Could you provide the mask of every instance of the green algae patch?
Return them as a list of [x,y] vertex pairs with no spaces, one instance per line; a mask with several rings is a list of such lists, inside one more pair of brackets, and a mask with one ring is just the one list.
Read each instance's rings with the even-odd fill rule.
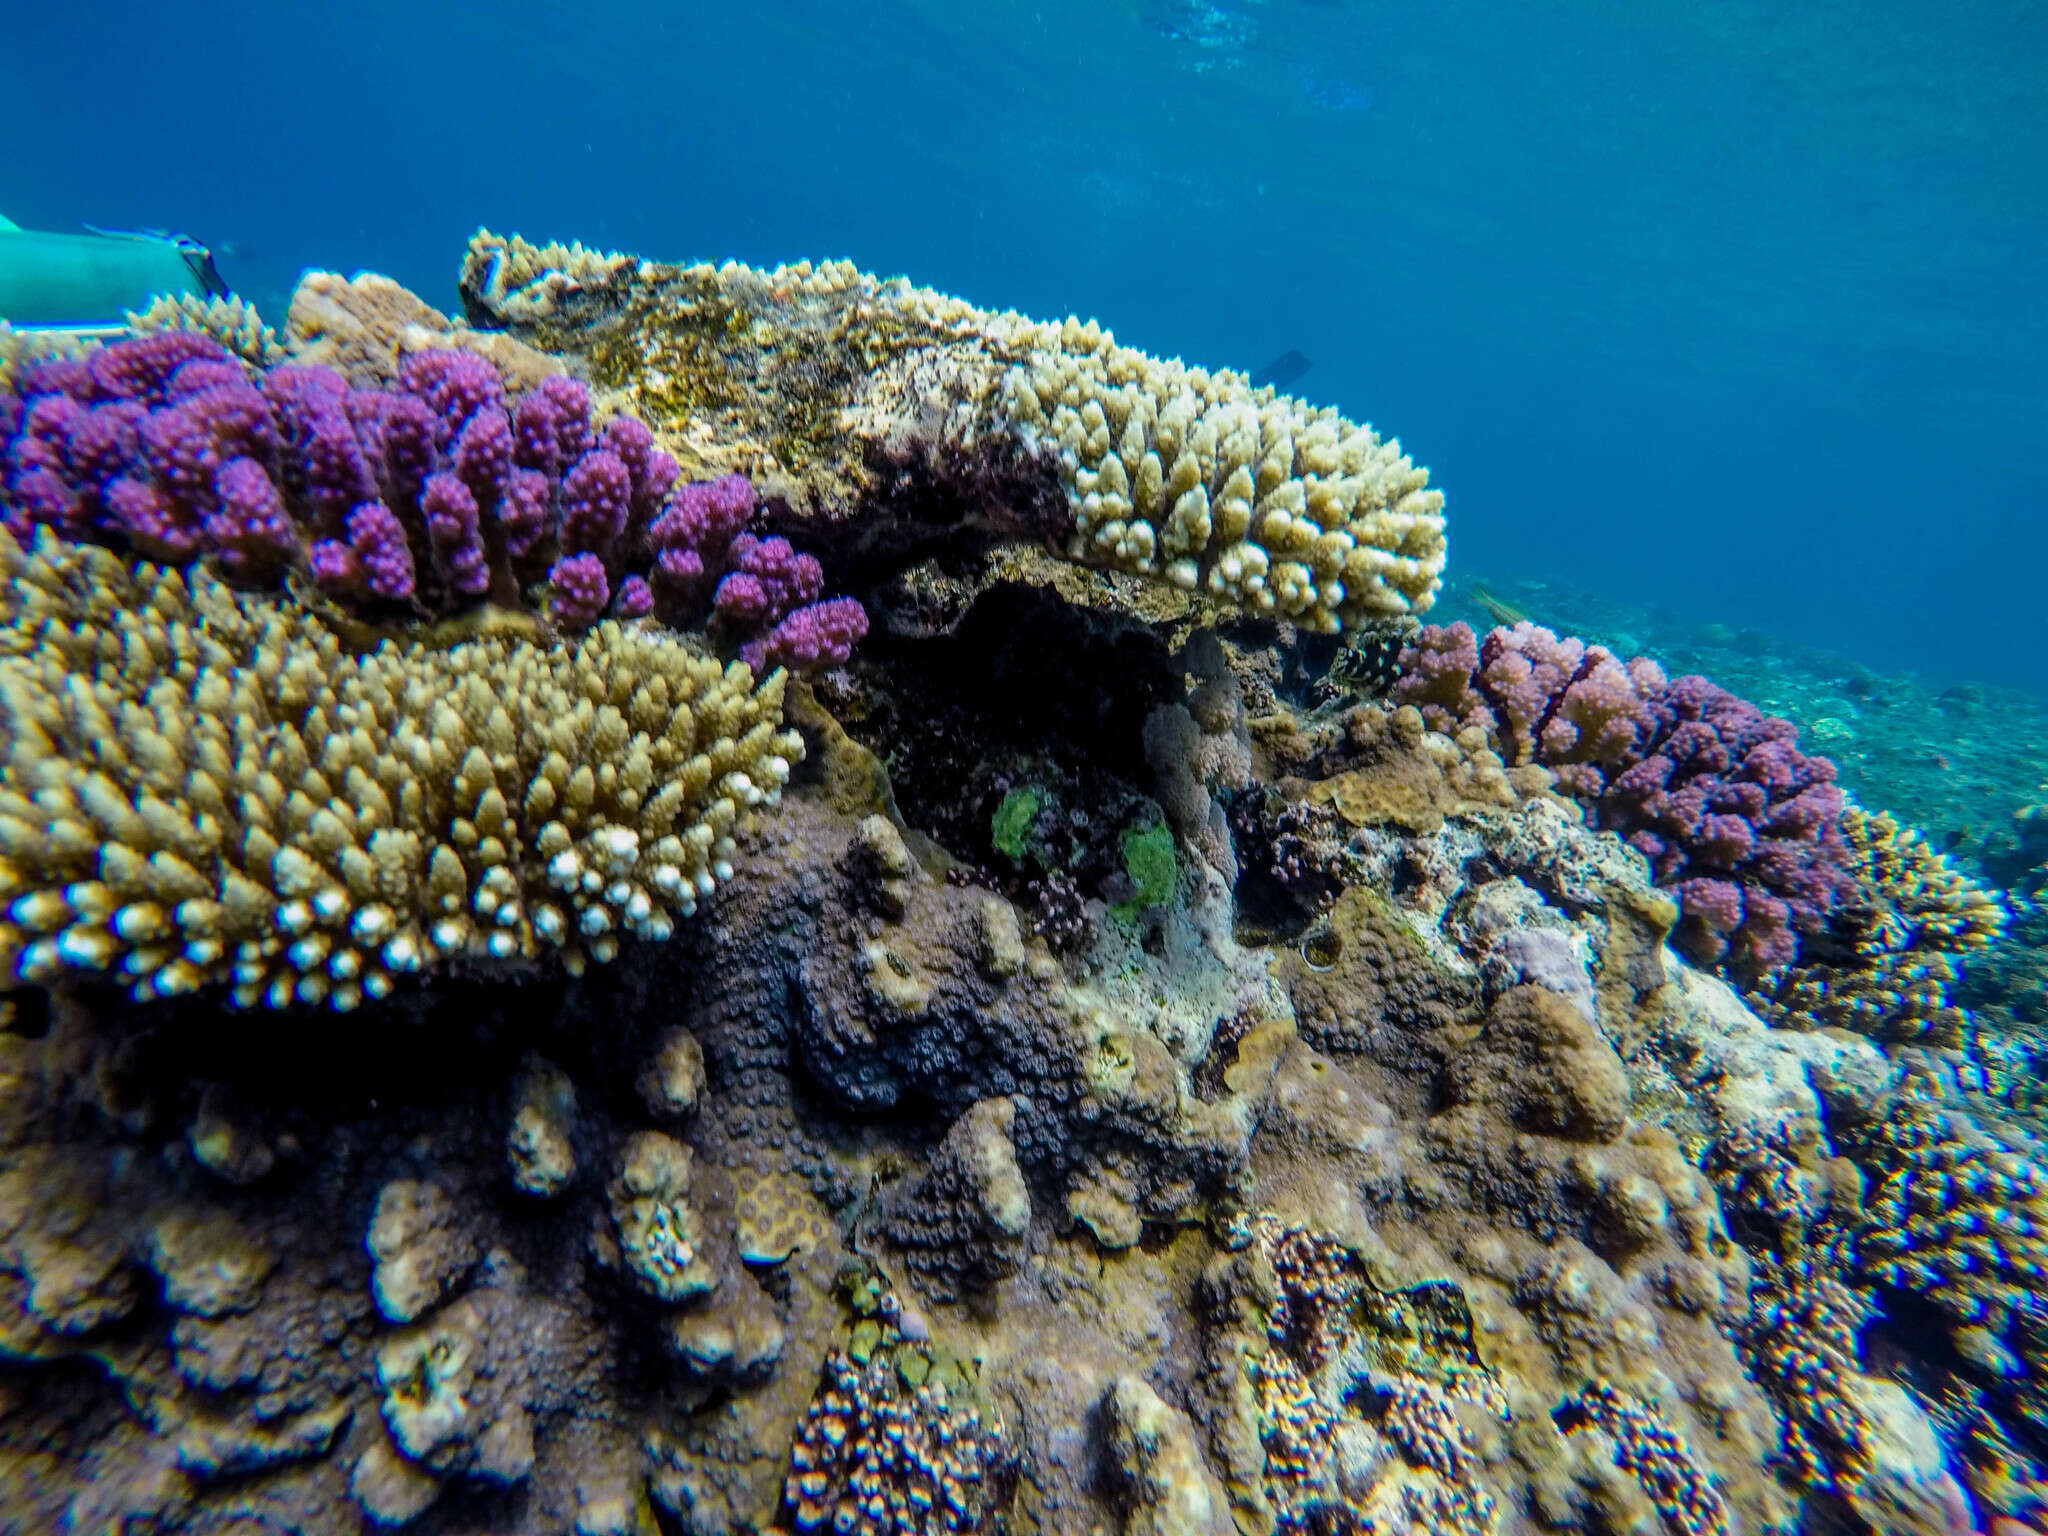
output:
[[1015,864],[1022,865],[1026,859],[1026,845],[1032,826],[1043,803],[1042,795],[1034,788],[1027,787],[1009,791],[992,816],[990,828],[992,846]]
[[1113,917],[1128,922],[1140,913],[1166,904],[1172,897],[1178,879],[1178,867],[1171,830],[1162,822],[1144,828],[1128,828],[1122,835],[1121,843],[1125,872],[1135,888],[1133,897],[1111,909]]

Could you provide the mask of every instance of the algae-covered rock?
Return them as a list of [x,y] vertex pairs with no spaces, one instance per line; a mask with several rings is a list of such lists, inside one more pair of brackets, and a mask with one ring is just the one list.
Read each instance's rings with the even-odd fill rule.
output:
[[1184,1416],[1168,1406],[1141,1377],[1118,1377],[1102,1401],[1102,1412],[1108,1453],[1124,1485],[1128,1508],[1122,1528],[1126,1536],[1228,1536],[1232,1529],[1227,1500],[1204,1460],[1194,1428]]
[[718,1285],[721,1278],[714,1250],[716,1239],[698,1208],[690,1202],[693,1156],[688,1146],[658,1132],[644,1132],[632,1138],[619,1157],[618,1171],[607,1190],[619,1260],[635,1284],[659,1301],[678,1302],[704,1295]]

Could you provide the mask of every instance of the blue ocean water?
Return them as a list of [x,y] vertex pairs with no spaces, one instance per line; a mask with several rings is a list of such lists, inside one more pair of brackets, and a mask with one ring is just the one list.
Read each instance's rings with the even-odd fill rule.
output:
[[1130,345],[1249,368],[1292,346],[1315,360],[1296,390],[1397,435],[1448,492],[1454,574],[1571,582],[1849,653],[1873,665],[2048,688],[2048,456],[2048,9],[2022,0],[1789,7],[1757,0],[1691,4],[1382,4],[1364,0],[755,1],[746,5],[368,3],[290,8],[214,1],[12,8],[0,76],[14,126],[0,170],[0,210],[26,226],[163,225],[234,247],[220,262],[230,282],[276,307],[301,266],[381,269],[446,305],[463,242],[476,225],[672,258],[845,257],[998,307],[1097,316]]

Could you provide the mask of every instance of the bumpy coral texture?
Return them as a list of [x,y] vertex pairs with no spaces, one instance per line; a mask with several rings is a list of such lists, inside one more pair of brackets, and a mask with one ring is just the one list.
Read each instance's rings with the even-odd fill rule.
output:
[[1588,1385],[1572,1402],[1569,1414],[1609,1439],[1615,1464],[1638,1480],[1665,1521],[1680,1536],[1729,1536],[1732,1527],[1726,1504],[1681,1437],[1677,1435],[1652,1404],[1633,1397],[1601,1379]]
[[1014,1099],[981,1100],[966,1112],[944,1138],[927,1174],[890,1213],[885,1234],[904,1253],[906,1265],[933,1296],[952,1301],[965,1291],[983,1290],[1019,1268],[1033,1209],[1011,1136],[1017,1110]]
[[[1454,1287],[1434,1285],[1393,1292],[1376,1286],[1352,1251],[1328,1235],[1286,1225],[1268,1212],[1247,1220],[1249,1242],[1241,1258],[1214,1271],[1207,1282],[1219,1301],[1240,1289],[1265,1301],[1263,1326],[1236,1366],[1257,1425],[1264,1454],[1261,1483],[1275,1529],[1284,1533],[1340,1532],[1350,1536],[1424,1529],[1456,1536],[1487,1536],[1497,1525],[1499,1503],[1468,1424],[1508,1420],[1509,1406],[1500,1382],[1472,1351],[1470,1312]],[[1223,1359],[1234,1353],[1226,1334],[1210,1340]],[[1374,1467],[1369,1479],[1354,1470],[1362,1462]],[[1378,1440],[1369,1462],[1359,1449]]]
[[2025,1328],[2037,1309],[2039,1289],[2048,1273],[2048,1175],[2026,1138],[1982,1123],[1959,1107],[1944,1107],[1924,1095],[1905,1093],[1896,1098],[1856,1151],[1875,1177],[1856,1251],[1862,1279],[1924,1294],[1956,1326],[2012,1338],[2035,1372],[2048,1365],[2048,1353],[2038,1352]]
[[241,1005],[327,1002],[342,1009],[389,991],[395,977],[451,961],[506,962],[557,950],[569,964],[610,957],[622,932],[660,938],[728,873],[742,817],[777,797],[802,741],[780,727],[781,675],[763,684],[674,640],[602,626],[566,650],[492,638],[441,651],[391,645],[353,657],[300,609],[233,592],[203,571],[131,567],[110,552],[42,537],[32,555],[0,536],[0,565],[11,579],[0,599],[0,711],[8,750],[0,777],[0,960],[19,979],[46,983],[68,974],[112,974],[143,999],[227,980]]
[[1668,681],[1656,665],[1641,658],[1624,665],[1610,653],[1524,622],[1477,640],[1468,625],[1425,628],[1404,654],[1395,699],[1418,706],[1435,729],[1485,728],[1511,764],[1534,763],[1555,769],[1561,786],[1587,803],[1603,827],[1620,833],[1650,860],[1655,879],[1679,898],[1684,915],[1676,940],[1692,959],[1725,964],[1746,977],[1769,976],[1798,957],[1799,935],[1819,933],[1832,909],[1850,894],[1849,851],[1837,823],[1844,806],[1831,761],[1799,752],[1796,728],[1697,676]]
[[128,314],[129,329],[140,335],[172,330],[197,331],[212,338],[246,363],[267,367],[284,362],[287,355],[274,330],[263,322],[255,306],[236,296],[202,298],[188,294],[157,296],[145,310]]
[[583,631],[608,613],[686,625],[715,607],[724,631],[761,661],[817,667],[840,661],[865,630],[865,613],[850,598],[817,609],[823,572],[781,540],[752,541],[742,532],[756,505],[752,486],[741,476],[678,488],[678,467],[639,420],[620,415],[598,432],[583,384],[554,375],[514,398],[491,361],[465,349],[428,349],[406,357],[391,388],[356,388],[332,368],[294,364],[254,372],[201,329],[168,329],[117,343],[84,359],[30,367],[17,381],[19,422],[5,448],[0,515],[18,538],[38,524],[178,566],[203,557],[237,583],[260,588],[302,569],[326,596],[378,616],[454,613],[487,600],[512,608],[531,603],[565,630]]
[[890,1361],[879,1355],[863,1364],[836,1350],[826,1361],[820,1389],[797,1432],[784,1498],[790,1529],[800,1533],[858,1531],[880,1536],[920,1536],[927,1532],[977,1533],[994,1529],[995,1514],[1015,1476],[1015,1456],[999,1423],[984,1425],[978,1409],[955,1410],[942,1386],[905,1384]]

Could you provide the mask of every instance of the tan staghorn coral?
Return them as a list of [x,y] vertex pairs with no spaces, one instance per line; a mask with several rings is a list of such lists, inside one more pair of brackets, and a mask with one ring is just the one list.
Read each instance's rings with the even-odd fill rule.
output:
[[1754,1259],[1750,1312],[1739,1338],[1753,1373],[1784,1414],[1783,1448],[1795,1475],[1805,1484],[1845,1493],[1866,1477],[1872,1468],[1875,1431],[1854,1390],[1860,1383],[1858,1333],[1874,1309],[1869,1301],[1812,1263],[1781,1264],[1765,1255]]
[[1852,804],[1845,809],[1840,825],[1856,856],[1851,872],[1889,899],[1920,943],[1949,952],[1966,952],[1984,949],[1999,939],[2008,915],[1997,894],[1976,883],[1928,845],[1917,830],[1903,825],[1889,813],[1869,813]]
[[[1996,1360],[2003,1370],[2013,1358],[2003,1338],[2032,1313],[2048,1270],[2048,1178],[2034,1146],[2020,1133],[1980,1121],[1961,1107],[1944,1105],[1917,1079],[1892,1098],[1882,1117],[1865,1129],[1852,1151],[1873,1181],[1856,1249],[1862,1279],[1922,1294],[1971,1338],[1958,1342],[1970,1355]],[[2021,1356],[2031,1353],[2032,1338],[2020,1333]]]
[[111,974],[142,999],[227,980],[239,1005],[327,1002],[340,1009],[388,992],[395,976],[455,961],[510,963],[557,951],[571,969],[613,956],[620,933],[661,938],[729,873],[735,835],[752,807],[774,802],[802,741],[780,727],[781,675],[762,685],[671,638],[601,626],[568,648],[496,636],[440,650],[390,644],[355,657],[303,610],[234,593],[207,574],[129,565],[107,551],[43,540],[31,555],[0,541],[0,711],[8,746],[0,783],[0,968],[28,983]]
[[1004,534],[1043,537],[1076,563],[1160,581],[1224,610],[1277,615],[1314,631],[1355,630],[1377,616],[1426,611],[1439,588],[1446,553],[1441,495],[1393,440],[1223,370],[1207,371],[1121,347],[1095,322],[1037,323],[832,263],[760,270],[738,265],[667,266],[478,233],[461,274],[471,322],[523,330],[546,349],[580,356],[597,386],[624,391],[637,415],[674,435],[688,470],[743,469],[816,541],[819,523],[856,527],[863,544],[930,535],[935,517],[978,523]]

